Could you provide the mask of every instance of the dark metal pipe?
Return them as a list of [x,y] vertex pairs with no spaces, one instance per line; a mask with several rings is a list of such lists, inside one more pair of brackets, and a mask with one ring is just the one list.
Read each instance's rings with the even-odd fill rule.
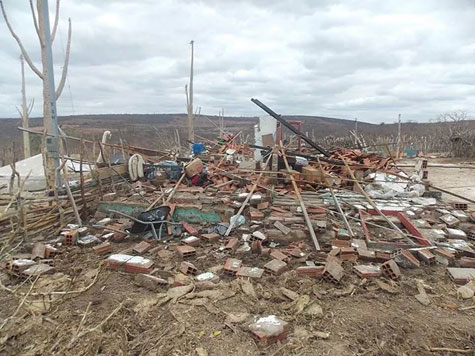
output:
[[261,108],[263,110],[273,117],[283,125],[294,133],[311,146],[321,153],[327,157],[330,157],[331,154],[327,151],[314,142],[306,136],[292,125],[287,122],[282,116],[276,113],[271,109],[257,99],[252,98],[251,101]]

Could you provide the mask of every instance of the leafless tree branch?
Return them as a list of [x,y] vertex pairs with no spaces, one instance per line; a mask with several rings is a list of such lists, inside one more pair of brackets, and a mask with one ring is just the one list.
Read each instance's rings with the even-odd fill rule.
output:
[[33,63],[31,59],[25,49],[20,39],[14,31],[9,21],[4,8],[3,1],[0,0],[0,5],[5,22],[11,34],[17,42],[24,57],[26,61],[35,74],[36,74],[42,79],[43,79],[43,75],[39,70]]
[[27,114],[29,117],[31,113],[34,106],[34,97],[31,101],[29,107],[28,105]]
[[51,42],[53,42],[55,38],[56,33],[59,20],[59,16],[60,0],[57,0],[56,3],[56,10],[54,24],[51,36]]
[[61,94],[63,90],[67,74],[69,61],[70,52],[71,38],[72,29],[71,24],[71,20],[69,17],[68,37],[64,64],[61,79],[59,83],[58,87],[56,91],[56,99],[58,99]]
[[15,107],[21,118],[23,115],[20,109],[16,106]]
[[33,0],[29,0],[29,2],[31,10],[34,26],[39,39],[41,44],[43,44],[43,42],[42,38],[40,34],[38,23],[36,16],[35,10],[34,9]]

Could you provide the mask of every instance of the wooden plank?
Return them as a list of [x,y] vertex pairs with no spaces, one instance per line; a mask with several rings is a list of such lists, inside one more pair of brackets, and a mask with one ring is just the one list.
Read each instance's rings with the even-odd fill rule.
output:
[[120,165],[115,165],[110,167],[106,167],[98,168],[92,172],[94,178],[97,179],[103,180],[111,177],[120,175],[123,176],[128,175],[128,168],[127,164],[122,164]]
[[261,135],[262,139],[262,145],[265,147],[269,146],[270,147],[274,146],[274,141],[273,134],[272,134]]
[[[306,207],[302,198],[298,187],[292,174],[290,174],[290,178],[296,195],[298,199],[308,228],[313,242],[315,247],[317,251],[321,250],[319,243],[314,230],[309,216]],[[291,171],[285,154],[285,150],[283,148],[282,143],[280,143],[281,148],[280,152],[281,152],[284,163],[289,174]]]
[[341,207],[337,198],[331,185],[328,181],[327,179],[327,175],[324,170],[318,157],[317,156],[318,165],[319,163],[319,168],[325,184],[330,191],[331,194],[337,208],[343,220],[346,227],[351,238],[354,238],[354,234],[352,229]]
[[[175,185],[173,189],[165,202],[165,203],[169,203],[172,198],[180,185],[183,179],[185,178],[186,174],[185,172],[184,172],[179,179]],[[158,197],[157,197],[155,201],[151,204],[150,205],[147,210],[149,210],[151,209],[164,197],[165,193],[163,193]]]
[[[236,219],[232,220],[227,230],[224,235],[224,236],[228,236],[234,226],[234,224],[242,213],[244,209],[248,203],[259,182],[263,175],[263,171],[262,171],[257,178],[257,179],[252,186],[245,200],[242,204],[236,215]],[[267,167],[269,162],[271,159],[273,155],[273,150],[269,155],[268,159],[266,161],[264,166]]]

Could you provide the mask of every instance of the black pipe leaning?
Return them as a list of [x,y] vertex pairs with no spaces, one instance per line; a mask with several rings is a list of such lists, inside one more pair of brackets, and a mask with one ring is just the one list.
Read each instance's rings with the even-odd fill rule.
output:
[[273,117],[283,125],[297,135],[303,140],[322,154],[327,157],[329,157],[332,155],[330,153],[314,142],[297,129],[292,125],[287,122],[282,116],[276,113],[271,109],[257,99],[252,98],[251,101]]

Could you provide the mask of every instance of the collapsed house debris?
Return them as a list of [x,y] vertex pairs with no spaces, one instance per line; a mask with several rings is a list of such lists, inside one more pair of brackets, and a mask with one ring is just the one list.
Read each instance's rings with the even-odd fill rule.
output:
[[[427,179],[416,172],[403,172],[392,158],[348,149],[325,149],[310,140],[296,128],[259,102],[278,122],[275,128],[288,127],[303,143],[277,141],[276,129],[270,134],[265,130],[254,146],[237,141],[240,133],[224,134],[215,141],[194,144],[192,156],[180,158],[175,151],[162,152],[136,147],[122,147],[104,142],[100,144],[100,158],[93,164],[80,157],[77,163],[79,175],[62,167],[64,186],[52,192],[27,192],[24,188],[25,177],[19,177],[14,167],[8,194],[3,194],[0,221],[3,246],[1,253],[2,289],[12,292],[17,284],[69,272],[63,269],[61,260],[78,253],[94,255],[89,259],[116,273],[134,274],[136,286],[160,293],[160,305],[196,294],[220,290],[216,298],[224,298],[233,291],[223,286],[238,282],[246,295],[256,297],[252,282],[291,275],[299,279],[321,280],[330,288],[342,286],[347,279],[358,278],[361,284],[372,278],[388,288],[404,279],[406,271],[443,265],[458,294],[467,300],[473,296],[475,273],[475,214],[462,201],[455,207],[435,198]],[[274,315],[248,316],[241,318],[256,341],[267,345],[285,339],[293,324]],[[293,291],[283,288],[282,295],[294,303],[295,313],[313,316],[322,313],[321,308]],[[431,303],[422,284],[416,299],[423,303]],[[105,150],[112,147],[120,151],[116,158]],[[320,331],[319,338],[328,338],[329,334]]]

